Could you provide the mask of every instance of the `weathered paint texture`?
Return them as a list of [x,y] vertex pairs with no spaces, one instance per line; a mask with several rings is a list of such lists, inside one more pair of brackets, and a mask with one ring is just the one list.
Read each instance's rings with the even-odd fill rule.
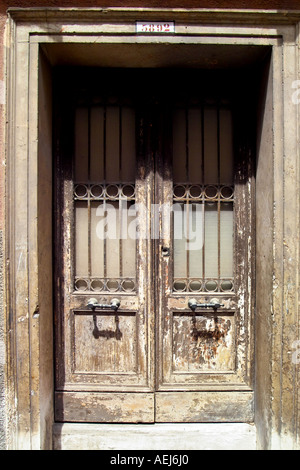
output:
[[[5,413],[5,379],[6,353],[5,346],[4,325],[3,316],[1,313],[0,318],[0,448],[1,450],[6,448],[6,436]],[[4,298],[4,280],[3,257],[3,235],[1,230],[0,232],[0,309],[3,304]]]

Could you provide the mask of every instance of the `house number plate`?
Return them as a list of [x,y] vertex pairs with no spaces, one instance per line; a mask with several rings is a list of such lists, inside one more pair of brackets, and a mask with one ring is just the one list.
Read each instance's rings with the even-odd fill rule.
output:
[[166,34],[175,32],[175,23],[173,22],[138,22],[140,21],[136,22],[136,33],[162,33]]

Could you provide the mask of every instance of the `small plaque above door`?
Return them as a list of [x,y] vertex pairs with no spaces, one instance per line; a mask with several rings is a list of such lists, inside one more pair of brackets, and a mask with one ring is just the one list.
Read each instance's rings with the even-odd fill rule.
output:
[[145,22],[137,21],[136,24],[136,33],[165,33],[163,34],[175,33],[175,24],[173,21],[169,22]]

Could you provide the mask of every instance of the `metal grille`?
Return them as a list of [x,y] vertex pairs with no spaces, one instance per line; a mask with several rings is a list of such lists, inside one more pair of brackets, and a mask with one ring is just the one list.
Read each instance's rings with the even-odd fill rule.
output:
[[136,240],[128,235],[129,226],[135,222],[135,212],[130,210],[135,203],[135,160],[136,156],[135,143],[135,114],[133,109],[127,106],[82,106],[77,109],[75,123],[75,150],[74,175],[75,181],[73,194],[75,219],[75,266],[74,285],[75,291],[86,292],[133,292],[136,288]]
[[[174,176],[173,199],[174,208],[173,223],[174,263],[173,292],[234,292],[233,255],[233,227],[234,205],[232,129],[230,109],[217,106],[179,109],[175,112],[173,126],[173,170]],[[190,183],[181,183],[185,180]]]

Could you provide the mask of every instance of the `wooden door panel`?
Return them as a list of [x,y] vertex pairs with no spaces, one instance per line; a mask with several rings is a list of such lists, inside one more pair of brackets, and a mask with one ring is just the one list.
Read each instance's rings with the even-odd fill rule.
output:
[[145,326],[139,313],[131,310],[120,309],[117,313],[98,311],[93,312],[84,308],[70,309],[69,318],[70,327],[65,338],[65,367],[63,373],[61,385],[57,383],[57,390],[99,390],[119,391],[120,387],[124,390],[152,390],[151,379],[146,359],[148,352],[148,346],[144,336]]
[[252,422],[254,409],[253,397],[253,392],[215,391],[205,391],[201,392],[175,392],[171,393],[161,392],[157,393],[156,398],[156,422],[184,422],[188,423],[197,422]]
[[173,349],[173,358],[172,369],[174,373],[198,373],[211,371],[212,372],[232,372],[235,368],[235,358],[234,343],[235,333],[234,316],[233,312],[228,312],[218,315],[211,315],[206,312],[198,313],[195,317],[189,313],[183,314],[177,312],[173,312],[173,323],[172,327],[173,333],[172,339]]
[[[162,331],[161,354],[163,358],[159,379],[159,390],[202,390],[209,385],[211,389],[219,390],[223,388],[235,390],[251,390],[251,386],[247,380],[246,372],[249,359],[248,340],[246,336],[242,334],[239,313],[234,301],[225,297],[215,297],[210,300],[219,302],[225,306],[215,311],[200,309],[193,313],[187,306],[190,295],[186,296],[169,296],[165,309],[165,314],[163,318]],[[207,303],[210,298],[202,296],[198,298],[199,303]]]
[[113,392],[109,393],[89,392],[56,392],[55,397],[55,413],[56,421],[63,422],[92,422],[101,423],[105,422],[114,423],[136,423],[140,422],[147,423],[154,423],[154,393],[119,393]]
[[137,369],[137,340],[136,313],[131,311],[128,315],[120,312],[116,314],[110,312],[92,313],[89,311],[74,311],[73,324],[71,329],[73,357],[73,373],[79,373],[84,374],[87,370],[92,373],[107,374],[123,374],[123,375],[136,373]]

